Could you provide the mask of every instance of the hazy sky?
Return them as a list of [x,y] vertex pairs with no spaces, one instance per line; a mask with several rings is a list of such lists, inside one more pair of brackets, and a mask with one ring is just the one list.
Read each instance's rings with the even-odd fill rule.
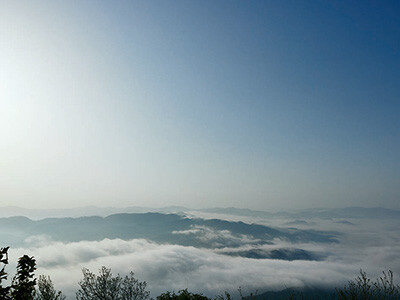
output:
[[182,205],[193,207],[216,206],[233,206],[259,209],[280,208],[330,207],[354,205],[400,208],[400,1],[77,1],[0,1],[0,206],[11,205],[30,207],[68,207],[86,205],[142,205],[149,206]]

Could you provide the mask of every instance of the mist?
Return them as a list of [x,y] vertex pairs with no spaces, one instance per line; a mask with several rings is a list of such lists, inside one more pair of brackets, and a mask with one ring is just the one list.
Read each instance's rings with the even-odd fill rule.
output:
[[[398,256],[400,249],[400,224],[397,219],[385,220],[361,218],[337,219],[308,218],[307,221],[289,217],[258,218],[254,221],[261,225],[250,223],[251,217],[218,214],[218,222],[228,222],[229,229],[218,229],[204,225],[189,225],[188,229],[170,231],[172,236],[180,236],[188,239],[158,242],[147,239],[133,239],[107,238],[95,240],[81,240],[72,242],[56,240],[45,234],[25,237],[20,246],[11,248],[9,270],[15,269],[15,260],[24,254],[32,255],[36,258],[38,267],[36,274],[50,275],[56,287],[64,292],[72,300],[82,275],[81,268],[87,268],[96,273],[102,266],[111,267],[113,274],[125,275],[132,270],[138,279],[147,282],[152,298],[166,291],[187,289],[213,297],[226,291],[238,296],[238,287],[245,293],[283,290],[288,287],[333,289],[341,286],[357,275],[361,268],[373,278],[379,276],[382,271],[389,269],[400,275],[400,260]],[[264,240],[251,234],[237,234],[235,227],[239,224],[246,224],[250,226],[268,226],[278,232],[292,231],[299,235],[318,229],[319,236],[325,232],[335,239],[330,240],[300,239],[292,240],[286,236],[274,237]],[[209,213],[191,211],[189,220],[215,221],[215,214]],[[280,254],[271,258],[271,252]],[[144,213],[141,218],[148,216]]]

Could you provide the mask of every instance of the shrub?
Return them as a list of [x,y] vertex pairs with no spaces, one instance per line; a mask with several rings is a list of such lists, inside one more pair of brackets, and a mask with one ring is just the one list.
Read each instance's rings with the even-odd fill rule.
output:
[[150,292],[146,291],[147,282],[139,282],[134,276],[133,271],[123,278],[118,275],[115,277],[112,276],[111,270],[103,266],[99,271],[99,275],[97,276],[85,268],[82,270],[84,278],[79,283],[80,288],[75,295],[78,300],[141,300],[149,298]]
[[167,292],[162,294],[159,296],[157,296],[157,300],[210,300],[209,298],[201,294],[195,294],[190,292],[186,289],[182,290],[180,290],[177,295],[175,292],[170,293],[172,292],[167,291]]
[[360,274],[354,281],[350,281],[341,289],[337,289],[337,295],[338,299],[343,300],[366,300],[385,299],[389,300],[394,299],[400,299],[400,286],[394,284],[393,277],[393,272],[389,270],[388,272],[383,272],[383,275],[375,281],[373,281],[367,277],[366,272],[360,270]]
[[64,300],[66,299],[64,295],[63,295],[61,291],[56,291],[52,282],[49,276],[40,275],[38,281],[38,288],[35,295],[35,300]]

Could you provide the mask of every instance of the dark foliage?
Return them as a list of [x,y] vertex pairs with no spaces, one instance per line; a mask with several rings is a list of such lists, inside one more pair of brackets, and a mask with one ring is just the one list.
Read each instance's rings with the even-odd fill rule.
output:
[[395,285],[393,278],[393,272],[389,270],[388,272],[383,272],[383,275],[374,281],[367,277],[366,272],[360,270],[360,275],[353,281],[351,281],[341,289],[337,289],[337,293],[338,299],[343,300],[377,300],[384,299],[389,300],[400,299],[400,285]]
[[84,278],[79,283],[80,288],[75,295],[78,300],[143,300],[149,298],[150,292],[146,291],[147,282],[139,282],[134,276],[133,272],[123,278],[119,274],[115,277],[112,276],[111,270],[103,266],[99,271],[99,275],[98,276],[86,269],[82,270]]
[[2,282],[3,280],[7,280],[7,274],[5,271],[5,267],[8,263],[8,251],[9,247],[5,247],[7,248],[0,248],[0,264],[2,264],[0,271],[0,299],[4,299],[5,300],[9,299],[9,295],[10,287],[4,287],[2,286]]
[[56,291],[52,282],[49,276],[40,275],[38,281],[38,288],[36,292],[35,299],[36,300],[64,300],[66,299],[64,295],[63,295],[61,291]]
[[35,292],[36,278],[34,278],[34,272],[36,269],[36,262],[34,258],[25,255],[18,259],[17,273],[13,279],[11,290],[11,295],[12,299],[17,300],[30,300],[34,298]]
[[209,298],[201,294],[197,294],[189,292],[187,289],[183,289],[185,290],[180,290],[177,295],[175,292],[170,293],[172,292],[167,291],[167,292],[162,294],[159,296],[157,296],[157,300],[209,300]]

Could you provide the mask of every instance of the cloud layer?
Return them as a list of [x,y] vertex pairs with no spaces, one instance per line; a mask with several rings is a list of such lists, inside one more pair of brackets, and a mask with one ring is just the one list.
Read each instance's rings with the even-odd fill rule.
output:
[[[201,292],[209,296],[214,296],[229,291],[237,295],[236,291],[240,286],[245,293],[250,292],[283,289],[287,287],[331,287],[340,286],[356,276],[361,268],[373,278],[379,275],[381,271],[390,269],[400,275],[400,238],[399,234],[400,222],[391,221],[351,219],[352,225],[334,220],[311,219],[298,225],[305,229],[333,230],[339,232],[337,243],[297,242],[275,238],[269,243],[261,243],[252,236],[233,234],[228,230],[218,230],[202,225],[192,226],[188,229],[172,231],[174,236],[193,236],[215,246],[205,248],[163,243],[158,243],[143,239],[104,239],[96,241],[61,242],[44,235],[31,236],[24,241],[24,247],[10,249],[10,265],[7,269],[11,276],[18,258],[24,254],[33,255],[37,260],[38,269],[36,274],[50,275],[57,288],[63,291],[70,299],[74,299],[74,294],[82,277],[81,268],[86,267],[96,274],[101,265],[111,268],[114,274],[125,274],[133,270],[139,280],[148,282],[148,287],[153,298],[163,292],[187,288],[195,292]],[[294,261],[279,259],[255,259],[232,255],[232,253],[273,253],[281,251],[290,251],[285,249],[295,249],[320,255],[320,260],[299,259]],[[287,220],[275,220],[274,224],[287,222]]]
[[[167,290],[177,290],[187,288],[192,291],[202,292],[210,296],[214,296],[226,290],[234,293],[238,287],[242,287],[244,292],[282,289],[286,287],[321,286],[334,286],[341,285],[355,276],[360,268],[365,268],[369,273],[374,275],[385,269],[392,268],[397,274],[400,270],[400,260],[398,256],[400,249],[400,242],[380,246],[372,245],[362,248],[349,248],[341,244],[330,245],[329,252],[325,245],[308,244],[296,245],[311,251],[325,251],[330,253],[325,261],[289,261],[269,259],[252,259],[241,257],[232,257],[221,254],[221,250],[203,249],[174,245],[153,243],[142,239],[127,240],[115,239],[105,239],[101,241],[85,241],[70,243],[53,242],[43,237],[36,237],[31,239],[32,247],[15,249],[10,252],[10,258],[15,261],[17,257],[25,254],[34,255],[37,260],[38,267],[37,274],[43,274],[51,276],[57,288],[63,290],[72,300],[78,285],[78,281],[82,278],[81,269],[85,267],[96,273],[102,265],[112,268],[113,273],[125,274],[132,270],[140,280],[147,281],[153,297]],[[294,246],[286,242],[276,240],[274,245],[262,245],[263,249],[268,249]]]

